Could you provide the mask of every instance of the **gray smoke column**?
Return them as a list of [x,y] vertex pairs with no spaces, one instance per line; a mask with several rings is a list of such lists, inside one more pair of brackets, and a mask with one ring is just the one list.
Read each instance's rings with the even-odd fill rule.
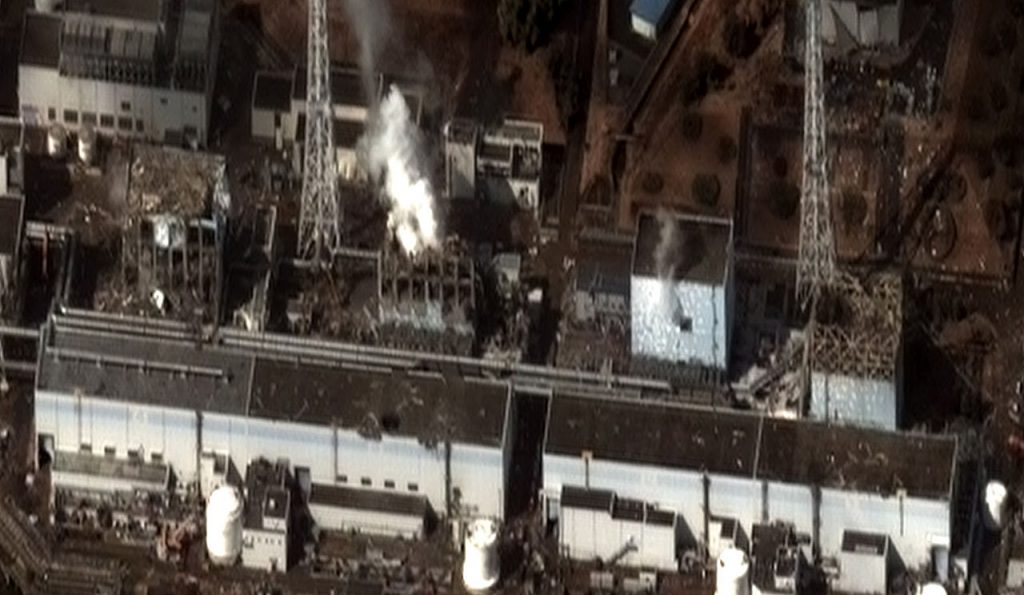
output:
[[383,182],[382,193],[389,210],[388,226],[405,252],[412,255],[429,248],[435,248],[439,245],[434,192],[425,171],[422,135],[413,121],[407,103],[397,87],[392,86],[380,106],[365,135],[360,141],[360,151],[372,177]]
[[656,213],[656,218],[659,224],[659,241],[654,252],[656,272],[659,278],[663,280],[670,280],[673,275],[680,246],[679,227],[677,218],[671,213],[663,208]]
[[386,43],[391,37],[392,29],[387,0],[344,0],[344,7],[351,29],[358,38],[360,49],[359,60],[364,89],[374,107],[377,100],[374,80],[377,70],[377,62],[381,51]]
[[674,277],[680,251],[682,247],[678,221],[674,214],[664,209],[660,209],[656,215],[659,226],[659,240],[654,252],[656,273],[661,283],[661,305],[666,315],[675,322],[680,315],[678,299],[674,294]]

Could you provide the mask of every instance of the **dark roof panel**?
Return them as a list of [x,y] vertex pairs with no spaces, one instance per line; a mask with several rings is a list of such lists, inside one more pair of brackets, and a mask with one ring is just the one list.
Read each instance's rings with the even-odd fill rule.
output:
[[310,505],[317,505],[349,509],[388,513],[421,518],[425,517],[429,509],[427,498],[421,495],[404,494],[391,491],[367,490],[334,485],[320,484],[312,484],[309,501]]
[[565,507],[595,510],[611,511],[614,496],[613,492],[605,490],[597,490],[574,486],[563,486],[561,495],[560,504]]
[[675,523],[676,514],[674,512],[667,510],[660,510],[648,505],[646,516],[646,523],[651,525],[666,526],[673,526]]
[[60,60],[60,38],[62,22],[59,16],[32,12],[28,12],[25,17],[20,59],[20,64],[53,68],[57,68]]
[[891,494],[902,488],[910,494],[928,497],[947,497],[951,489],[951,480],[956,452],[956,440],[947,437],[914,435],[780,419],[765,419],[757,473],[758,477],[800,484]]
[[805,421],[763,418],[744,412],[632,401],[621,401],[558,393],[551,400],[545,453],[579,458],[587,450],[593,458],[770,480],[793,484],[889,495],[902,488],[911,496],[940,499],[949,498],[956,459],[956,442],[954,438],[879,431]]
[[638,500],[617,497],[615,498],[611,514],[613,519],[640,522],[644,521],[645,507],[645,502]]
[[252,371],[252,357],[210,346],[198,350],[194,343],[162,340],[127,334],[111,335],[68,328],[64,329],[59,326],[49,328],[48,341],[41,356],[37,383],[40,389],[71,393],[79,391],[88,396],[152,405],[159,405],[220,413],[245,415],[249,383]]
[[256,76],[254,87],[253,108],[285,112],[290,111],[291,101],[290,91],[292,84],[292,77],[285,73],[259,72]]
[[577,291],[590,291],[628,295],[630,290],[630,269],[632,253],[632,241],[628,236],[599,238],[583,236],[579,241],[576,261],[575,286]]
[[160,20],[161,16],[162,0],[65,0],[68,12],[77,12],[107,16],[126,19],[147,21],[152,22]]
[[591,451],[595,459],[612,459],[644,464],[708,471],[731,475],[752,476],[759,419],[752,415],[719,412],[694,408],[687,409],[660,404],[590,398],[556,394],[551,400],[548,436],[546,448],[548,453],[579,457],[583,451]]
[[24,198],[19,196],[0,196],[0,255],[14,255],[17,251],[22,231]]
[[[368,107],[370,103],[367,98],[363,86],[362,78],[357,68],[351,67],[338,67],[331,70],[331,100],[333,104],[351,106]],[[296,99],[304,99],[306,95],[307,78],[305,67],[296,68],[292,89],[292,97]],[[375,76],[374,83],[376,84],[379,79]]]
[[303,365],[260,357],[256,361],[253,381],[250,414],[259,417],[315,424],[334,424],[347,429],[413,437],[429,443],[443,440],[446,436],[455,441],[496,447],[502,443],[509,389],[506,383],[469,380],[447,381],[439,376],[370,372],[309,364]]
[[885,555],[889,538],[885,535],[846,530],[843,534],[841,547],[841,551],[851,553],[857,553],[880,556]]

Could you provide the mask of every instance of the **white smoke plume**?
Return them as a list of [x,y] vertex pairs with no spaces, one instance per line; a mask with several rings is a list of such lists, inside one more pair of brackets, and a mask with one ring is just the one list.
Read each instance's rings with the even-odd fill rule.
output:
[[392,38],[392,25],[387,0],[344,0],[344,7],[350,28],[355,34],[359,42],[360,53],[359,60],[364,89],[372,104],[376,106],[376,87],[374,83],[377,70],[377,61],[385,43]]
[[371,176],[383,182],[382,194],[389,207],[388,226],[405,252],[413,255],[425,249],[436,248],[440,242],[433,189],[425,173],[421,133],[413,121],[407,103],[397,87],[392,86],[382,102],[365,135],[361,140],[361,151]]
[[661,282],[661,293],[660,304],[665,316],[671,319],[674,323],[678,324],[681,314],[679,301],[674,292],[674,277],[681,245],[678,220],[672,213],[664,209],[660,209],[656,215],[659,226],[659,240],[654,252],[656,273]]
[[676,257],[680,248],[679,225],[675,216],[665,209],[661,209],[656,213],[656,218],[659,224],[659,241],[654,252],[656,272],[660,279],[669,279],[673,276],[676,263]]

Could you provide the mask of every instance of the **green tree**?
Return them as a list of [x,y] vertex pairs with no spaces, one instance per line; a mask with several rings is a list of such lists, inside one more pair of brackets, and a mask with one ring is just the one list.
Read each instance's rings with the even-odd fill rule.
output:
[[523,45],[529,50],[533,50],[541,46],[547,39],[554,25],[558,10],[562,6],[563,0],[499,0],[497,11],[499,29],[503,37],[512,44]]

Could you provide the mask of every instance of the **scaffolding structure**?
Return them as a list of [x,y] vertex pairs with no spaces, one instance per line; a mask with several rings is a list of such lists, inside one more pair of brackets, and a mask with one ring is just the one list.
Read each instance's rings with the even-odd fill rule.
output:
[[817,313],[818,318],[811,326],[811,342],[810,367],[812,371],[878,380],[894,380],[898,372],[903,316],[903,292],[902,279],[894,274],[877,274],[864,281],[845,271],[838,271],[835,278],[834,291],[822,294]]

